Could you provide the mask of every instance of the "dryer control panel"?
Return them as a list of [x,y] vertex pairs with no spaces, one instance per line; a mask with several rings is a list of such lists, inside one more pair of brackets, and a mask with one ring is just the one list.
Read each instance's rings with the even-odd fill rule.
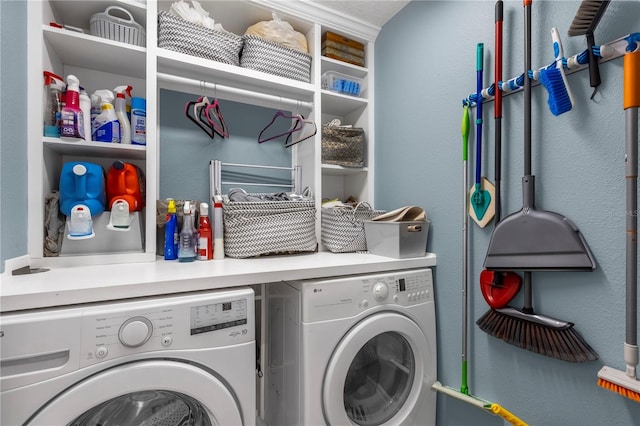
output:
[[248,342],[254,340],[254,298],[252,289],[240,289],[202,295],[195,295],[168,297],[143,301],[136,301],[97,306],[83,311],[80,363],[84,366],[110,359],[140,353],[159,351],[223,347]]
[[309,322],[348,317],[357,315],[365,310],[383,306],[412,306],[417,304],[433,302],[433,282],[431,269],[422,269],[373,275],[359,276],[352,276],[327,280],[311,280],[290,284],[302,292],[302,322]]

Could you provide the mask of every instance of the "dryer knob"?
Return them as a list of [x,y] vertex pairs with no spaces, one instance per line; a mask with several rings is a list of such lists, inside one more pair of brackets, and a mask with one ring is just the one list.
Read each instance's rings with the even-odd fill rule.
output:
[[148,341],[151,336],[153,329],[153,325],[147,318],[141,317],[133,317],[124,322],[120,328],[119,333],[119,340],[124,346],[132,348],[139,347]]
[[387,297],[389,292],[388,287],[384,282],[378,282],[374,284],[372,289],[374,298],[379,301],[384,301]]

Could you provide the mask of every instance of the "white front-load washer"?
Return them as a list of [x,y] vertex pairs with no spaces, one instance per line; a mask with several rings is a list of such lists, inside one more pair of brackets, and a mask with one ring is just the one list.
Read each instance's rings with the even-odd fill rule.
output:
[[179,295],[18,312],[0,315],[0,423],[7,426],[22,425],[254,425],[256,409],[254,294],[250,287]]
[[267,286],[268,331],[269,347],[267,351],[265,421],[270,426],[297,425],[310,426],[327,424],[333,426],[356,425],[434,425],[436,418],[436,394],[431,391],[437,372],[436,323],[431,269],[417,269],[372,275],[352,276],[333,279],[271,284]]

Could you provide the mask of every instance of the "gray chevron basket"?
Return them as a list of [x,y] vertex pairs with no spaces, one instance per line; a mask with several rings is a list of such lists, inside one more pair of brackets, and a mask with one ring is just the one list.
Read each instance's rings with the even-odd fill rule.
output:
[[374,210],[367,202],[360,202],[355,207],[347,206],[339,206],[328,208],[322,208],[321,213],[321,243],[330,251],[336,253],[363,251],[367,251],[364,222],[384,213],[384,210]]
[[301,51],[287,47],[281,44],[252,35],[243,36],[244,43],[240,59],[240,66],[246,68],[296,80],[306,82],[310,82],[311,59],[311,55]]
[[236,258],[245,258],[271,254],[279,254],[317,251],[317,243],[315,231],[316,213],[314,200],[304,201],[262,201],[258,202],[230,201],[227,196],[223,196],[224,244],[225,255]]
[[229,33],[219,32],[190,22],[162,10],[158,15],[158,47],[163,48],[190,55],[238,66],[240,61],[240,54],[243,44],[242,37]]

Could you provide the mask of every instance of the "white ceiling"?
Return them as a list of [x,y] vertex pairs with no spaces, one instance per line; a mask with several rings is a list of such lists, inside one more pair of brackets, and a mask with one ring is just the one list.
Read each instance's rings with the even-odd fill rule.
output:
[[312,3],[317,4],[355,18],[380,28],[411,0],[311,0]]

